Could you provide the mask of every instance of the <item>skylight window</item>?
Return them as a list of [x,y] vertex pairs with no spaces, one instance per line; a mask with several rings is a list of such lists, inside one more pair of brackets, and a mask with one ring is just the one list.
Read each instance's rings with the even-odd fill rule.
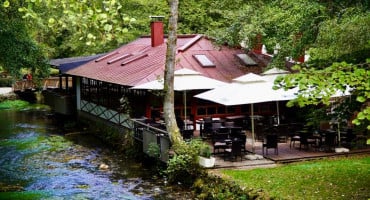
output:
[[199,55],[193,55],[193,56],[201,66],[205,68],[216,67],[216,66],[207,56],[202,54],[197,54]]
[[236,54],[236,55],[242,62],[244,64],[248,66],[253,66],[258,64],[251,58],[251,57],[246,54]]

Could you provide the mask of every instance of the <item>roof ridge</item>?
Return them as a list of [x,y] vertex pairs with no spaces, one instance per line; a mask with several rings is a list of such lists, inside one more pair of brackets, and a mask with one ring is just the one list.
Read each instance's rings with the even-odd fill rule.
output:
[[183,52],[193,45],[194,44],[200,39],[204,36],[200,34],[196,34],[198,35],[194,35],[196,36],[192,38],[192,39],[182,46],[178,48],[178,52]]
[[107,54],[96,59],[95,62],[98,62],[105,59],[115,55],[120,53],[118,52],[120,51],[114,51],[112,52]]
[[148,54],[146,53],[141,53],[134,55],[124,60],[121,64],[121,66],[123,66],[131,62],[135,61],[144,57],[148,56]]
[[128,53],[124,54],[120,56],[119,56],[107,61],[107,64],[111,64],[123,59],[127,58],[128,57],[132,56],[132,54],[126,54]]

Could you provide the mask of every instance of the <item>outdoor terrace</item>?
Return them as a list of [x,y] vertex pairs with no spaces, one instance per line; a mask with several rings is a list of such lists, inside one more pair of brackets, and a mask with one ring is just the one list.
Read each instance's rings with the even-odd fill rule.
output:
[[[242,158],[238,157],[235,159],[230,159],[227,157],[222,149],[213,155],[216,159],[215,165],[212,169],[231,168],[239,169],[240,168],[244,169],[260,167],[273,167],[278,164],[309,160],[320,159],[327,157],[344,156],[348,156],[358,154],[370,154],[370,145],[366,145],[365,140],[362,140],[347,152],[335,153],[334,148],[330,151],[325,150],[327,149],[310,146],[306,148],[299,149],[299,141],[295,143],[295,146],[290,146],[290,138],[288,138],[283,142],[278,142],[278,154],[275,154],[274,149],[269,149],[267,154],[262,152],[262,141],[258,140],[255,140],[254,145],[254,152],[253,154],[252,141],[252,135],[250,131],[244,132],[246,139],[245,150],[242,155]],[[135,124],[134,129],[136,139],[143,142],[143,149],[145,153],[149,149],[149,144],[154,142],[158,144],[163,154],[161,158],[165,163],[169,157],[167,150],[169,148],[170,144],[168,136],[165,130],[151,126],[151,125],[134,120]],[[199,131],[200,130],[194,130],[192,138],[201,138],[210,145],[212,153],[213,151],[213,144],[211,138],[202,138]]]
[[[370,154],[370,145],[361,145],[352,149],[348,152],[337,153],[333,151],[327,152],[322,149],[311,148],[305,149],[299,149],[299,142],[295,144],[295,146],[290,147],[290,139],[286,140],[288,142],[278,143],[278,154],[275,154],[274,149],[269,149],[267,154],[263,155],[262,150],[262,141],[254,141],[254,154],[252,152],[252,146],[251,135],[248,131],[247,135],[246,150],[241,161],[240,157],[239,157],[232,161],[225,159],[223,154],[221,153],[214,155],[216,158],[215,169],[220,168],[242,168],[244,169],[260,167],[272,167],[278,164],[309,160],[320,159],[327,157],[344,156],[348,156],[358,154]],[[253,160],[246,159],[246,155],[254,155],[255,153],[259,159]],[[212,144],[210,143],[210,144],[212,148]]]

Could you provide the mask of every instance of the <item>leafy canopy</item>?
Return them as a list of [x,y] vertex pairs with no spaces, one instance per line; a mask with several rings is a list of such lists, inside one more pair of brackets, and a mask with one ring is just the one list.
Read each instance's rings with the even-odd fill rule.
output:
[[310,56],[309,62],[292,69],[297,73],[287,76],[283,79],[277,80],[279,86],[287,88],[298,87],[300,93],[297,99],[289,103],[304,106],[312,104],[328,104],[331,95],[339,91],[344,92],[347,87],[351,88],[354,99],[363,104],[358,110],[357,120],[353,121],[357,125],[361,122],[368,125],[370,118],[369,105],[369,61],[365,61],[370,56],[370,4],[367,0],[353,1],[345,1],[333,0],[329,1],[283,0],[279,1],[263,0],[256,0],[245,2],[232,1],[240,7],[236,12],[223,12],[224,18],[228,18],[230,25],[221,27],[210,32],[217,38],[219,43],[226,43],[237,46],[242,42],[246,43],[247,49],[253,48],[258,34],[262,35],[262,43],[266,45],[268,52],[272,53],[275,47],[279,45],[278,54],[274,56],[270,67],[285,68],[285,57],[297,58],[307,52]]
[[22,2],[12,1],[12,3],[6,1],[0,5],[0,52],[0,66],[6,71],[12,75],[16,78],[21,76],[20,71],[22,68],[26,68],[34,74],[34,76],[38,76],[42,77],[48,74],[46,59],[43,51],[40,45],[35,42],[30,35],[26,24],[23,19],[21,14],[17,10],[17,6],[22,6]]

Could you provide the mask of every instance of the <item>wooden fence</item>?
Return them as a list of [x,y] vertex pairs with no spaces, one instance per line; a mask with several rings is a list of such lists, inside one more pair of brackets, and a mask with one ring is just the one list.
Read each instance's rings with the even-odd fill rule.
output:
[[[13,91],[16,92],[20,91],[21,92],[27,90],[36,90],[38,89],[37,86],[33,80],[19,80],[21,81],[16,81],[13,85]],[[48,77],[50,78],[43,79],[42,82],[42,90],[59,88],[60,86],[60,78],[58,77]],[[63,80],[61,85],[62,87],[62,89],[66,89],[67,85],[65,80],[67,79],[63,78],[62,80]],[[68,79],[68,87],[72,87],[72,79],[70,76]]]

